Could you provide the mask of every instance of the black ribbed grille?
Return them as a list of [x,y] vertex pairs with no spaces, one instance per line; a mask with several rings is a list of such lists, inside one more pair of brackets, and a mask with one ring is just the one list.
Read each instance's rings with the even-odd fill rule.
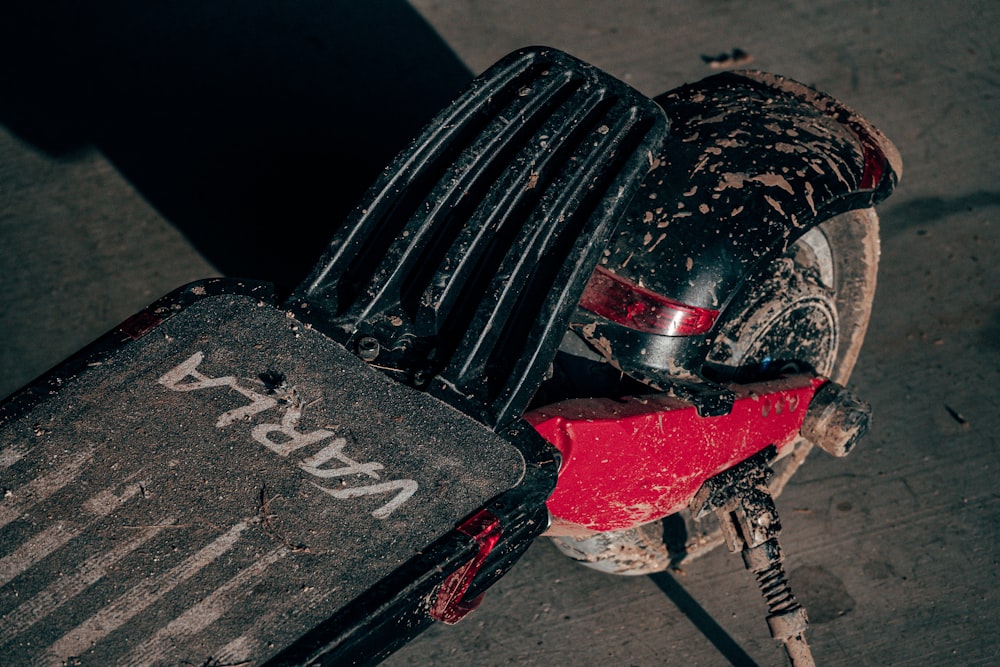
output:
[[512,54],[485,73],[388,167],[356,212],[335,237],[318,270],[293,298],[321,328],[353,350],[363,337],[369,353],[377,340],[375,364],[417,385],[426,383],[434,393],[493,426],[518,416],[540,382],[589,275],[665,135],[666,121],[658,107],[623,83],[556,50],[533,49]]

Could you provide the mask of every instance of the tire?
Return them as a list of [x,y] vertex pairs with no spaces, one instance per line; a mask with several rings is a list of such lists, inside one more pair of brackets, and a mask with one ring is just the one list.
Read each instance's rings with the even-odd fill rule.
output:
[[[755,375],[780,364],[779,370],[793,372],[807,368],[845,385],[858,358],[871,313],[879,255],[878,217],[872,208],[843,213],[809,231],[745,287],[725,310],[707,359],[706,372],[724,380],[752,381]],[[585,537],[551,537],[559,551],[589,567],[614,574],[641,575],[674,568],[713,549],[724,542],[714,515],[698,521],[685,511],[636,528],[595,534]],[[777,497],[808,455],[813,445],[801,438],[772,466],[775,471],[771,486],[771,493]]]

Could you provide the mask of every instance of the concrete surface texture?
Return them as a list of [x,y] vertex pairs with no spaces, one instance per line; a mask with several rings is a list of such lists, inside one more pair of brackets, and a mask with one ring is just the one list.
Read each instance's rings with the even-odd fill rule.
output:
[[[168,9],[127,2],[84,8],[75,3],[11,2],[0,13],[0,125],[0,395],[6,395],[171,288],[206,275],[243,275],[293,285],[319,251],[317,244],[394,151],[469,78],[512,49],[529,44],[553,45],[602,67],[650,95],[715,73],[702,58],[743,49],[756,67],[812,84],[861,112],[897,143],[905,162],[904,182],[882,209],[882,259],[873,320],[851,387],[874,405],[874,430],[845,461],[814,454],[779,499],[790,583],[813,620],[809,640],[820,665],[990,665],[1000,663],[1000,494],[997,490],[1000,362],[1000,263],[998,259],[1000,32],[1000,3],[875,0],[650,1],[503,1],[345,3],[179,2]],[[720,549],[667,576],[623,578],[604,575],[570,562],[543,539],[490,591],[479,611],[455,627],[436,626],[387,661],[387,665],[780,665],[785,661],[766,630],[763,601],[738,558]]]

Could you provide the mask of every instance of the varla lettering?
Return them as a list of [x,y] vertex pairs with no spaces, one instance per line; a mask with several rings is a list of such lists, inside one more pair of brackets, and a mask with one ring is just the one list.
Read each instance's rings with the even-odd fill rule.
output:
[[394,494],[390,500],[370,513],[374,518],[384,519],[406,502],[418,489],[417,481],[409,479],[380,481],[376,483],[356,486],[347,486],[347,477],[363,475],[373,480],[382,480],[378,473],[384,466],[377,462],[360,463],[343,452],[348,443],[346,439],[327,429],[301,431],[297,429],[303,408],[297,400],[289,401],[285,407],[273,396],[259,393],[240,384],[235,376],[210,377],[200,372],[198,367],[204,359],[204,353],[199,351],[160,377],[158,383],[173,391],[189,392],[227,387],[248,399],[248,403],[220,414],[214,426],[224,429],[236,421],[246,421],[257,415],[276,408],[286,408],[278,423],[259,423],[254,425],[249,434],[255,441],[284,458],[307,447],[326,443],[311,455],[297,462],[299,468],[319,480],[340,479],[340,485],[332,488],[311,480],[311,484],[321,491],[336,499],[347,500],[373,495]]

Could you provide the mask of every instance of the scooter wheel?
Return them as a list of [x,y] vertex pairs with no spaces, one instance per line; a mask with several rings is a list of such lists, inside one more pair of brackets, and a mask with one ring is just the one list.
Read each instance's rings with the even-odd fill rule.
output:
[[[707,362],[707,369],[724,379],[754,380],[754,375],[774,371],[774,364],[787,371],[809,369],[845,385],[858,359],[871,313],[879,255],[878,218],[873,208],[845,212],[813,228],[749,282],[724,311]],[[686,511],[637,528],[593,534],[585,537],[552,537],[559,551],[587,566],[614,574],[642,575],[674,567],[706,553],[724,542],[714,515],[697,521]],[[801,438],[773,465],[775,472],[770,491],[778,496],[810,452],[812,445]]]

